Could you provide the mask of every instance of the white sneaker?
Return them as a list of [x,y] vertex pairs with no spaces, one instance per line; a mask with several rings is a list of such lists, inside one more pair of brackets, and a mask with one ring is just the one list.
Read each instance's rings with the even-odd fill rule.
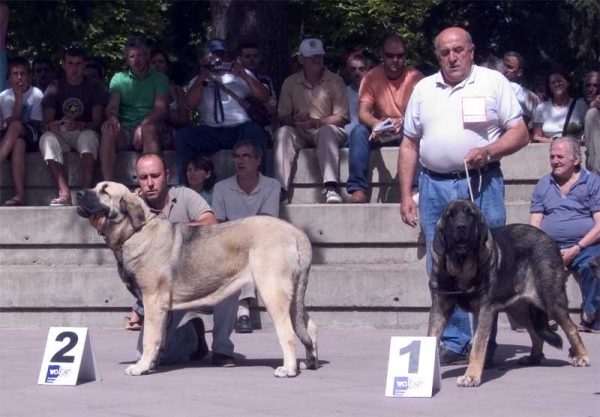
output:
[[333,186],[328,186],[328,187],[323,188],[322,193],[326,195],[326,203],[329,204],[337,204],[342,202],[342,198]]

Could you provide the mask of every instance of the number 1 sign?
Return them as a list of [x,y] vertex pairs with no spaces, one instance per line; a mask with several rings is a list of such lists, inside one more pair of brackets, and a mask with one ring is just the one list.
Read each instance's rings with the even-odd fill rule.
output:
[[91,339],[87,328],[63,328],[51,327],[49,331],[38,381],[38,384],[49,385],[76,385],[78,381],[88,381],[101,380],[100,374]]
[[389,397],[431,397],[434,390],[440,390],[441,382],[436,337],[392,337],[391,339],[385,395]]

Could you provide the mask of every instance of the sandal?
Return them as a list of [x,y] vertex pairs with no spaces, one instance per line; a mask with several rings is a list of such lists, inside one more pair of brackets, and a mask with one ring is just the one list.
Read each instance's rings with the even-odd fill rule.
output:
[[23,204],[21,200],[19,198],[15,197],[14,197],[7,200],[3,203],[3,206],[8,207],[15,207],[20,206]]
[[70,198],[62,197],[64,196],[58,196],[60,197],[54,199],[50,201],[50,206],[54,207],[67,206],[72,206],[72,202]]
[[595,320],[594,322],[590,322],[586,321],[582,318],[578,326],[578,330],[581,332],[592,333],[600,334],[600,320]]
[[130,321],[130,317],[126,316],[125,319],[125,328],[126,330],[135,331],[140,331],[142,327],[142,322],[140,321]]

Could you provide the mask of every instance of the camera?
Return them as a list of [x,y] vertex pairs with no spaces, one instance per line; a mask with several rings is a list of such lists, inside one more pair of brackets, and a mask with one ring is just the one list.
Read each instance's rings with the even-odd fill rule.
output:
[[231,71],[232,67],[232,62],[228,62],[224,61],[219,57],[214,55],[210,58],[209,67],[210,71]]

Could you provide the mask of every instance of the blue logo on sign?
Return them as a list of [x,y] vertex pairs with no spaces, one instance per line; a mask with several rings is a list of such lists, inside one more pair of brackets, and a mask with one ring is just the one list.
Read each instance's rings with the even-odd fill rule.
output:
[[46,377],[45,382],[48,383],[53,383],[58,377],[62,377],[66,376],[70,373],[70,369],[63,369],[58,365],[49,365],[48,368]]
[[424,381],[422,381],[411,379],[407,377],[394,377],[393,395],[402,395],[409,389],[415,389],[420,388]]

